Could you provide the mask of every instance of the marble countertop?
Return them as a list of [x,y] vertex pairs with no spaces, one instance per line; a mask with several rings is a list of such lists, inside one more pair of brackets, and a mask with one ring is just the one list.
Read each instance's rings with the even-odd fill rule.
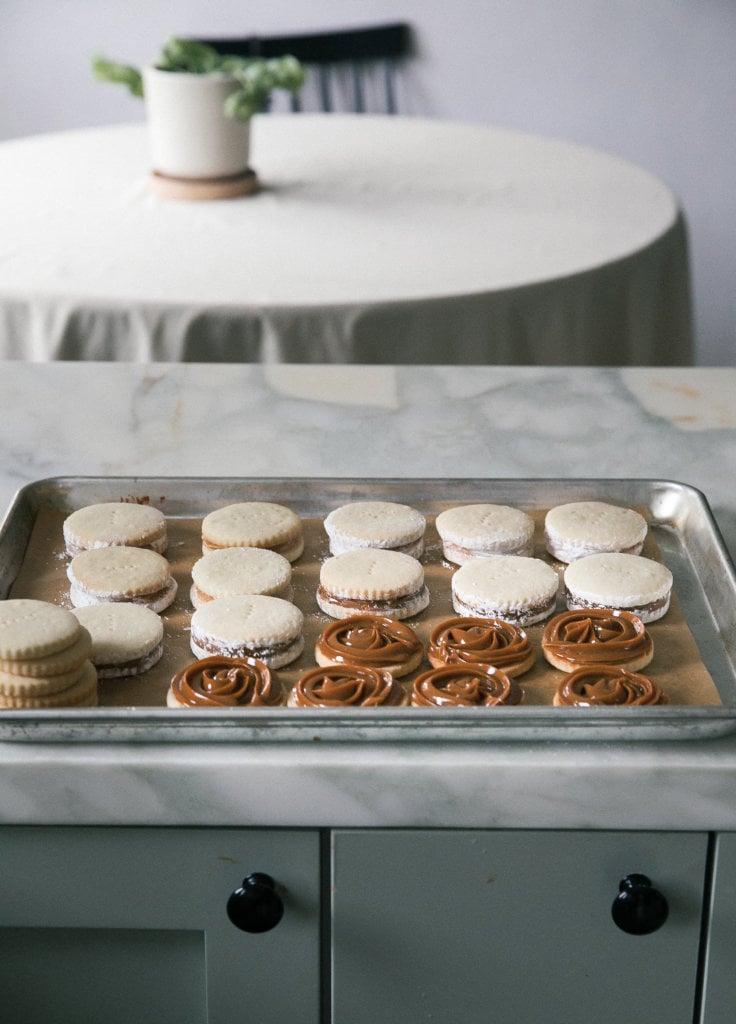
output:
[[[734,369],[624,369],[476,367],[388,367],[5,362],[0,377],[3,428],[0,438],[0,503],[6,508],[19,487],[36,479],[64,475],[292,477],[571,478],[649,478],[682,481],[705,492],[730,553],[736,552],[736,418]],[[179,744],[0,742],[0,823],[161,824],[288,826],[363,826],[736,829],[736,735],[710,739],[655,742],[524,742],[391,745]]]

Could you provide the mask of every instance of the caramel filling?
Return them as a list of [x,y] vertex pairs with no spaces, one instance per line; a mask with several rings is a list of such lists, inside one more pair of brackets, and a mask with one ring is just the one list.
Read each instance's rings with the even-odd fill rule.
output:
[[420,640],[414,631],[407,626],[385,617],[365,615],[335,621],[325,628],[317,642],[317,651],[324,659],[334,662],[374,666],[402,666],[416,658],[423,648]]
[[309,670],[297,682],[292,692],[292,703],[298,707],[312,707],[316,708],[345,707],[399,706],[406,703],[406,694],[402,687],[388,671],[366,666],[332,665]]
[[271,658],[286,651],[298,642],[298,638],[279,643],[274,643],[258,646],[255,642],[239,641],[221,641],[205,636],[199,636],[192,631],[192,639],[196,646],[209,654],[235,658],[248,657],[259,659]]
[[283,703],[283,692],[276,676],[265,664],[253,658],[210,657],[190,664],[174,675],[171,684],[171,691],[180,703],[192,707],[278,706]]
[[601,665],[583,667],[572,672],[559,686],[556,697],[556,704],[563,706],[633,706],[658,705],[667,703],[667,697],[658,685],[646,677],[614,666]]
[[446,666],[423,673],[415,679],[410,702],[415,706],[437,707],[456,706],[470,707],[477,706],[513,705],[521,703],[522,691],[518,684],[499,669],[489,666],[468,664]]
[[430,659],[447,664],[476,664],[491,665],[508,671],[527,663],[534,655],[534,648],[524,630],[512,624],[499,619],[484,619],[469,617],[458,617],[441,623],[430,633],[429,650]]
[[376,613],[387,612],[409,606],[420,596],[421,590],[412,594],[379,599],[357,598],[343,597],[330,592],[321,585],[318,588],[319,598],[326,603],[339,605],[341,607],[352,609],[356,612]]
[[542,648],[557,660],[573,665],[601,664],[616,665],[630,662],[651,654],[653,647],[652,639],[640,618],[629,612],[604,609],[584,609],[565,612],[554,617],[545,627],[542,637]]
[[[666,608],[670,600],[670,594],[665,595],[653,601],[642,604],[635,609],[628,609],[634,614],[639,614],[643,613],[648,614]],[[565,591],[565,598],[568,603],[578,608],[601,608],[600,604],[585,601],[577,597],[566,586]]]

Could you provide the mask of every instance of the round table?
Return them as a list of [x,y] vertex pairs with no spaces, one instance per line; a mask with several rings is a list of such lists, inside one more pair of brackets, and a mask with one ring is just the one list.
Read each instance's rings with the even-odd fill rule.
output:
[[151,192],[147,132],[143,123],[59,133],[2,143],[0,150],[0,354],[4,358],[393,363],[684,364],[693,358],[687,247],[682,214],[671,191],[660,180],[634,165],[600,152],[554,140],[481,126],[422,119],[331,115],[264,115],[253,119],[252,162],[262,187],[256,194],[236,199],[198,202],[162,199]]

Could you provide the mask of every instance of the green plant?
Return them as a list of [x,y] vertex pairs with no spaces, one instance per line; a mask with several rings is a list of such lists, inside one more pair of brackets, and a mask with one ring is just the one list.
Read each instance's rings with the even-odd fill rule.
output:
[[[294,93],[300,90],[306,78],[305,69],[297,59],[289,55],[277,58],[246,58],[233,55],[223,55],[207,44],[198,41],[171,37],[164,46],[155,66],[161,70],[199,74],[223,73],[230,75],[239,85],[228,97],[225,103],[225,113],[229,116],[245,120],[266,107],[273,89],[282,89]],[[95,77],[101,81],[124,84],[134,96],[144,96],[143,76],[139,68],[111,61],[99,55],[93,58],[92,67]]]

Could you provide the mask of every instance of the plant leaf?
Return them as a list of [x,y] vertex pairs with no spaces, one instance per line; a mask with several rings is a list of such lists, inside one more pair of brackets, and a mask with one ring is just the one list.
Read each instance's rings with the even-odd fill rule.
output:
[[139,97],[143,97],[143,82],[141,72],[134,67],[111,61],[97,54],[92,61],[92,68],[94,76],[100,81],[123,84],[128,87],[132,95]]

